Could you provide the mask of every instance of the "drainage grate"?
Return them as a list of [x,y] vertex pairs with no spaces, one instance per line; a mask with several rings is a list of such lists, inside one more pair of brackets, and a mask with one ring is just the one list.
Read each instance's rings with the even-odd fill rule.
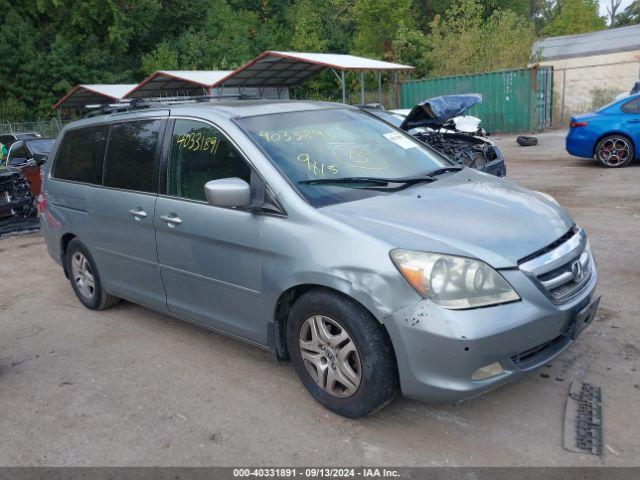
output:
[[570,390],[565,413],[564,434],[564,445],[567,450],[582,453],[588,453],[601,456],[603,447],[602,399],[600,387],[592,384],[574,381]]

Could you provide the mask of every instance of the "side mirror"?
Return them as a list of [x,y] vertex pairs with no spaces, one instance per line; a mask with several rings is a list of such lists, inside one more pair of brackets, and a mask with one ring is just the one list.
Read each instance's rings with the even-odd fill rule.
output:
[[206,183],[204,187],[206,198],[211,205],[219,207],[244,207],[250,204],[251,198],[250,187],[247,182],[239,178],[234,177],[210,181]]

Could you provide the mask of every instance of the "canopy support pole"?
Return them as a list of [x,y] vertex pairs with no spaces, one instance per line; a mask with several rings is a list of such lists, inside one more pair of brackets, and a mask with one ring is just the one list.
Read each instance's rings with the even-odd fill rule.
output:
[[398,73],[394,71],[394,108],[399,108],[398,89]]
[[365,103],[365,92],[364,77],[364,73],[362,70],[360,73],[361,98],[361,99],[360,103],[363,104]]
[[346,103],[346,92],[345,77],[344,70],[341,70],[341,74],[339,76],[338,74],[334,68],[331,68],[331,70],[334,74],[340,83],[341,84],[342,96],[342,103]]
[[381,76],[382,76],[381,72],[378,72],[378,95],[379,103],[381,104],[383,103],[382,96],[382,83]]

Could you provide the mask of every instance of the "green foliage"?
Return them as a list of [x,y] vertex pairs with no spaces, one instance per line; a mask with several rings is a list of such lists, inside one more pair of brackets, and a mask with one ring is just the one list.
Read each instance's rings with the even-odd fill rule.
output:
[[431,70],[432,74],[438,76],[463,74],[511,68],[519,68],[526,65],[530,57],[531,48],[535,37],[532,23],[510,10],[496,10],[485,20],[483,7],[479,0],[458,0],[453,2],[443,18],[436,16],[431,25],[431,32],[427,37],[428,44],[435,47],[425,51],[425,59]]
[[626,7],[625,10],[617,14],[615,23],[617,27],[624,26],[634,25],[640,23],[640,0],[634,0],[631,4]]
[[401,26],[413,28],[413,0],[355,0],[353,13],[356,27],[355,34],[355,51],[362,55],[379,56],[388,60],[395,60],[395,53],[393,49],[393,41],[396,37]]
[[5,123],[19,122],[26,117],[28,113],[26,105],[13,97],[8,97],[0,101],[0,124]]
[[289,11],[287,22],[291,27],[292,34],[289,44],[289,48],[294,51],[347,53],[351,50],[354,30],[354,11],[353,2],[349,0],[296,0]]
[[596,87],[590,90],[591,97],[592,99],[591,104],[586,111],[593,111],[598,109],[614,101],[617,95],[624,92],[617,88]]
[[[0,119],[28,120],[53,117],[52,105],[77,83],[134,83],[155,70],[182,69],[233,69],[267,49],[359,54],[416,66],[414,77],[466,73],[526,66],[535,29],[547,35],[603,28],[603,20],[598,18],[594,0],[0,0],[0,59]],[[337,82],[332,72],[323,72],[297,88],[298,95],[319,98],[337,98]],[[638,22],[638,2],[619,14],[618,25]],[[359,88],[356,75],[349,75],[347,89],[357,95]],[[377,79],[369,75],[367,89],[377,90]]]
[[543,28],[542,33],[549,37],[582,33],[604,29],[606,26],[606,19],[599,16],[599,8],[597,0],[559,0],[551,12],[552,17],[547,25]]

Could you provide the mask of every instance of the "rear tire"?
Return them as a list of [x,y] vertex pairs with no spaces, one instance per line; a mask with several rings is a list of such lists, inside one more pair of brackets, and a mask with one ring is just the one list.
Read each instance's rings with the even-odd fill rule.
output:
[[615,134],[607,136],[598,142],[595,151],[595,156],[599,163],[605,167],[610,168],[621,168],[627,166],[635,157],[635,151],[633,142],[627,136]]
[[291,308],[287,324],[287,344],[295,371],[311,395],[326,408],[339,415],[352,418],[362,417],[380,409],[392,400],[398,391],[398,377],[393,348],[384,327],[361,306],[349,298],[318,287],[309,291],[300,297]]
[[65,269],[67,273],[72,287],[76,295],[82,304],[88,308],[94,310],[102,310],[110,307],[118,303],[120,299],[106,292],[102,287],[100,276],[96,265],[91,255],[86,247],[77,239],[72,239],[68,245],[65,254],[64,261]]

